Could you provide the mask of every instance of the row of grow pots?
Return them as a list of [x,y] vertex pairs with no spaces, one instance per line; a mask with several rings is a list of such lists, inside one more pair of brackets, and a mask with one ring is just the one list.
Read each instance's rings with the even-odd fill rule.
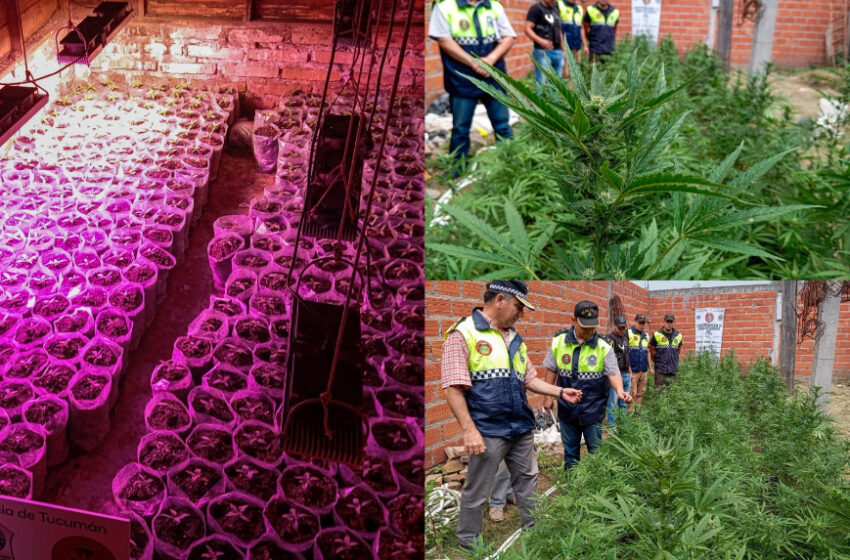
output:
[[181,108],[148,99],[143,103],[110,90],[107,95],[80,94],[74,102],[62,97],[49,108],[43,121],[17,137],[0,164],[4,195],[0,201],[0,425],[0,492],[20,497],[37,497],[44,484],[46,468],[66,461],[71,444],[85,451],[95,449],[110,432],[110,410],[117,400],[125,357],[136,345],[153,318],[157,302],[163,299],[168,273],[182,256],[191,224],[199,218],[220,151],[233,103],[231,95],[208,92],[191,92],[192,105]]
[[[284,397],[292,296],[300,275],[299,296],[305,299],[343,303],[357,246],[349,242],[304,237],[294,246],[307,185],[302,181],[286,193],[272,187],[250,203],[249,215],[224,216],[216,221],[208,252],[216,290],[208,307],[192,321],[186,334],[175,340],[171,359],[159,364],[150,375],[154,395],[145,410],[147,434],[139,443],[137,461],[126,465],[113,481],[114,501],[134,519],[134,558],[149,558],[153,551],[164,557],[193,558],[212,541],[216,542],[209,552],[248,558],[419,558],[425,553],[422,539],[424,476],[423,466],[424,368],[423,358],[424,298],[422,244],[406,238],[369,241],[355,277],[355,303],[360,306],[364,351],[367,361],[363,399],[369,426],[366,458],[357,468],[290,455],[283,451]],[[396,203],[379,201],[375,206],[388,213]],[[175,531],[175,518],[185,530]]]

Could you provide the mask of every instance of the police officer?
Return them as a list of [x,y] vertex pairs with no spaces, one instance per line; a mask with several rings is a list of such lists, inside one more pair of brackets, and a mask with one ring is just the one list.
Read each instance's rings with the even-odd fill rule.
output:
[[[614,327],[612,331],[603,338],[613,348],[622,380],[623,388],[625,392],[630,392],[631,386],[630,365],[629,355],[630,351],[629,342],[626,332],[626,319],[622,316],[618,316],[613,319]],[[625,410],[628,407],[624,400],[619,399],[613,387],[611,387],[607,404],[609,424],[612,428],[615,427],[615,420],[614,411],[615,403],[618,408]]]
[[504,8],[498,0],[439,0],[433,5],[428,35],[439,43],[444,73],[444,88],[449,93],[453,123],[450,150],[458,164],[468,156],[470,149],[470,128],[478,101],[483,102],[497,139],[510,138],[513,134],[509,121],[509,112],[507,107],[481,90],[465,76],[471,76],[499,87],[485,70],[474,61],[478,58],[506,73],[504,57],[514,43],[516,35],[508,19]]
[[668,384],[674,379],[678,369],[679,359],[682,343],[682,334],[673,326],[675,319],[673,314],[666,314],[665,319],[665,324],[662,329],[655,331],[649,343],[650,358],[654,365],[654,386],[658,387]]
[[[614,388],[618,397],[627,403],[632,401],[630,395],[624,391],[619,368],[613,349],[595,332],[599,324],[597,305],[590,301],[581,301],[576,304],[572,318],[573,327],[556,332],[549,352],[544,360],[547,382],[557,381],[557,386],[581,390],[581,399],[576,403],[558,399],[558,414],[565,457],[565,468],[570,468],[580,460],[580,442],[583,434],[590,454],[595,451],[601,440],[601,423],[604,418],[610,387]],[[544,408],[551,409],[553,400],[547,397],[544,401]]]
[[600,61],[600,55],[606,55],[613,52],[616,38],[616,29],[619,19],[619,10],[615,8],[606,0],[600,0],[593,5],[587,7],[584,19],[586,34],[588,41],[590,59],[591,63]]
[[582,46],[586,43],[584,28],[582,24],[584,13],[583,7],[578,4],[577,0],[558,0],[558,5],[560,13],[561,28],[567,47],[573,54],[577,63],[580,63]]
[[474,308],[471,315],[461,319],[448,329],[441,356],[442,384],[449,407],[463,430],[464,448],[471,454],[466,484],[461,495],[461,507],[456,535],[462,548],[469,549],[480,543],[483,507],[492,488],[499,465],[504,459],[508,468],[523,526],[530,527],[535,522],[532,513],[537,486],[538,468],[533,448],[535,419],[526,397],[526,390],[550,396],[559,396],[562,402],[580,402],[581,390],[551,385],[536,377],[536,370],[529,360],[525,343],[513,326],[526,309],[535,310],[527,298],[527,285],[520,281],[495,281],[488,284],[484,296],[484,308]]
[[645,331],[646,316],[642,314],[637,314],[634,318],[634,322],[627,332],[629,343],[629,357],[631,373],[631,388],[630,393],[637,408],[642,403],[642,399],[645,393],[647,384],[647,371],[650,370],[650,364],[648,348],[649,344],[649,338]]

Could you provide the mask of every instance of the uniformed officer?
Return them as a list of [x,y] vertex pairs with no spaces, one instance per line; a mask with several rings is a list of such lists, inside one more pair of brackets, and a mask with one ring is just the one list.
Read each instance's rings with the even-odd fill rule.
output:
[[613,52],[616,39],[616,30],[619,20],[619,10],[613,7],[608,0],[601,0],[588,7],[584,17],[585,28],[588,44],[591,63],[600,61],[600,55],[606,55]]
[[[625,392],[630,392],[631,387],[630,364],[629,356],[630,350],[629,342],[626,332],[626,318],[622,316],[618,316],[614,318],[614,329],[603,338],[612,346],[616,357],[619,370]],[[618,398],[613,387],[610,390],[607,406],[609,425],[613,428],[616,422],[614,411],[615,406],[623,410],[627,409],[626,402]]]
[[581,52],[584,44],[586,49],[586,41],[585,32],[583,26],[584,8],[575,0],[558,0],[558,4],[560,13],[561,27],[567,47],[573,54],[578,64],[581,60]]
[[508,108],[472,83],[466,76],[470,76],[486,81],[495,87],[499,87],[486,71],[474,61],[478,58],[506,73],[504,57],[514,43],[516,35],[508,19],[504,8],[498,0],[439,0],[433,5],[428,35],[439,43],[444,73],[444,88],[449,95],[453,122],[450,150],[458,164],[468,156],[470,149],[470,130],[476,106],[479,101],[484,104],[497,140],[512,137]]
[[634,401],[636,408],[640,405],[646,390],[647,382],[647,372],[651,369],[650,364],[648,348],[649,344],[649,338],[645,331],[646,316],[642,314],[636,314],[632,325],[627,332],[629,343],[629,357],[631,373],[631,388],[630,393]]
[[484,307],[475,309],[448,329],[441,357],[442,385],[449,406],[463,431],[464,448],[471,454],[466,483],[462,492],[460,513],[456,535],[462,548],[470,549],[480,541],[483,506],[491,491],[499,464],[504,460],[510,473],[511,483],[521,515],[522,525],[527,528],[535,523],[532,514],[537,485],[538,467],[533,447],[535,419],[526,397],[526,390],[561,398],[562,403],[578,403],[582,395],[581,390],[551,385],[536,377],[536,370],[529,360],[525,343],[513,326],[526,309],[535,310],[527,298],[527,285],[520,281],[495,281],[488,284],[484,296]]
[[654,365],[654,387],[659,387],[667,384],[673,380],[678,370],[679,359],[681,348],[683,342],[681,333],[673,327],[675,319],[673,314],[666,314],[665,319],[665,324],[663,328],[655,332],[649,342],[650,358]]
[[[604,419],[610,386],[614,388],[618,397],[627,403],[631,401],[631,397],[623,388],[622,380],[614,351],[596,332],[599,323],[597,305],[590,301],[581,301],[576,304],[572,318],[573,327],[556,332],[549,352],[543,362],[547,370],[546,379],[549,383],[557,381],[557,386],[581,390],[581,401],[574,403],[558,399],[558,414],[565,457],[565,469],[575,465],[580,459],[580,442],[583,434],[589,453],[594,452],[602,439],[601,424]],[[551,409],[553,400],[547,397],[544,401],[544,408]]]

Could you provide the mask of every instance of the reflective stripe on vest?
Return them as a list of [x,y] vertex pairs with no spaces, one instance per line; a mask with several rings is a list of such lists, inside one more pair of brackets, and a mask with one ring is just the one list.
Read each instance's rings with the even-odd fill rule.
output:
[[528,402],[524,383],[525,371],[528,362],[527,349],[519,334],[515,334],[508,346],[501,332],[488,325],[485,317],[478,310],[474,310],[472,315],[460,320],[448,330],[447,335],[457,330],[464,337],[469,353],[467,365],[473,383],[465,394],[468,409],[473,422],[483,436],[515,439],[531,431],[535,425],[534,414]]
[[459,7],[456,0],[442,0],[436,5],[450,26],[451,36],[462,46],[486,45],[499,42],[501,39],[496,21],[505,10],[497,0],[491,0],[489,8],[481,2],[475,6],[470,5]]
[[568,5],[565,0],[558,0],[558,4],[561,22],[564,24],[570,24],[578,26],[582,26],[583,10],[582,6],[576,4]]
[[558,366],[558,375],[578,379],[598,379],[604,376],[604,359],[611,346],[599,337],[595,348],[585,344],[581,346],[577,368],[573,361],[574,349],[580,345],[576,343],[567,343],[564,336],[558,336],[553,339],[552,348],[553,356]]
[[[573,424],[585,426],[603,421],[610,390],[610,382],[604,372],[604,361],[607,354],[613,350],[609,344],[598,336],[580,346],[574,335],[574,330],[569,331],[556,333],[552,343],[552,353],[558,367],[557,385],[561,387],[569,387],[581,390],[583,394],[580,403],[569,403],[559,399],[558,404],[558,415],[561,420]],[[578,362],[573,361],[578,348]],[[595,339],[595,347],[591,344]]]
[[619,17],[619,9],[614,9],[608,14],[607,19],[602,11],[598,9],[595,5],[592,5],[587,8],[587,12],[590,19],[590,26],[599,25],[603,25],[613,27],[617,24]]
[[630,348],[637,349],[641,347],[645,350],[648,346],[649,342],[648,338],[644,332],[637,332],[630,328],[628,332],[629,342]]
[[483,331],[476,329],[471,318],[466,318],[459,321],[447,331],[446,336],[457,329],[463,335],[469,350],[468,368],[473,382],[502,377],[510,377],[513,372],[520,380],[524,379],[527,360],[527,349],[524,342],[514,356],[512,368],[509,358],[509,352],[502,334],[495,329],[491,329]]

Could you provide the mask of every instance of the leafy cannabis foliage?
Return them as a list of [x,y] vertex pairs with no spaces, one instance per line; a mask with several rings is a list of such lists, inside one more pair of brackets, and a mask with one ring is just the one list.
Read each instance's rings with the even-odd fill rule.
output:
[[745,379],[733,354],[718,361],[707,353],[684,361],[677,381],[661,393],[651,390],[639,417],[632,416],[617,424],[617,435],[608,434],[597,452],[566,473],[558,491],[538,513],[537,525],[506,558],[600,559],[783,560],[807,558],[850,558],[850,516],[846,510],[850,502],[850,446],[835,435],[830,419],[821,413],[811,394],[798,394],[789,399],[776,369],[761,361],[751,366]]
[[[765,75],[745,82],[724,72],[718,60],[701,47],[680,58],[670,40],[655,48],[644,41],[619,43],[617,54],[601,68],[581,69],[567,56],[571,79],[568,83],[544,68],[553,87],[539,94],[528,80],[516,80],[489,66],[499,87],[471,79],[522,117],[514,138],[480,154],[470,187],[459,192],[439,211],[451,217],[450,224],[429,226],[426,260],[430,278],[491,277],[507,274],[525,278],[748,278],[846,275],[850,270],[847,255],[850,240],[847,151],[834,138],[829,148],[811,126],[792,123],[788,110],[779,115]],[[817,154],[826,149],[832,159]]]

